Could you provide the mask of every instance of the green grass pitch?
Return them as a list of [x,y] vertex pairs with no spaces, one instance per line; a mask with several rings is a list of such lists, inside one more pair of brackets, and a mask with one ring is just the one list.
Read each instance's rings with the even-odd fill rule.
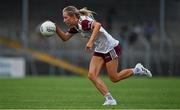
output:
[[102,77],[102,78],[108,86],[115,99],[117,100],[118,104],[117,106],[102,106],[104,99],[101,95],[92,84],[86,77],[74,77],[70,76],[68,77],[59,76],[55,77],[28,77],[20,79],[14,79],[0,78],[0,109],[11,109],[9,108],[18,109],[73,109],[71,108],[78,109],[137,109],[180,109],[180,78],[169,78],[157,77],[150,79],[143,77],[133,77],[119,82],[114,84],[106,77]]

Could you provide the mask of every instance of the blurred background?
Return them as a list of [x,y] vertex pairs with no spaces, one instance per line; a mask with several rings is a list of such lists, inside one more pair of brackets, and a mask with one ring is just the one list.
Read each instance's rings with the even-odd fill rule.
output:
[[[87,41],[86,39],[75,36],[70,40],[66,42],[62,42],[56,35],[48,38],[42,36],[39,32],[39,27],[45,20],[50,20],[59,25],[66,32],[67,28],[63,22],[62,13],[63,8],[69,5],[73,5],[79,8],[87,7],[90,10],[95,11],[98,15],[94,15],[96,20],[102,23],[102,26],[114,37],[119,40],[123,48],[123,53],[119,61],[119,70],[126,68],[134,67],[136,63],[140,62],[152,71],[154,76],[179,76],[180,66],[180,36],[180,0],[106,0],[104,1],[98,0],[35,0],[1,0],[0,3],[0,77],[18,77],[42,75],[73,75],[86,74],[92,53],[85,51],[85,45]],[[102,74],[107,73],[103,69]]]

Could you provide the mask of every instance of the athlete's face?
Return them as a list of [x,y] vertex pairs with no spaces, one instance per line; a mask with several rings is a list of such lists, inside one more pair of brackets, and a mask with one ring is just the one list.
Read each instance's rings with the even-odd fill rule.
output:
[[65,20],[63,20],[65,24],[69,27],[76,26],[78,22],[78,20],[76,16],[75,15],[71,15],[71,17],[67,12],[63,12],[63,19]]

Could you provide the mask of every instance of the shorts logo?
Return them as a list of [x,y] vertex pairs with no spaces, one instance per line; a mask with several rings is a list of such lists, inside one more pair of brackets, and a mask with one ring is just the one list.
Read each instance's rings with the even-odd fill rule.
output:
[[114,49],[109,52],[111,56],[112,59],[116,58],[117,57],[118,57],[115,50]]

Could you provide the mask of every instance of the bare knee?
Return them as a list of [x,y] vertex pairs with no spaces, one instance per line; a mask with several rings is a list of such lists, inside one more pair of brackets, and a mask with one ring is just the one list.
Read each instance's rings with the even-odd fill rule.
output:
[[120,79],[116,76],[110,76],[110,80],[114,83],[118,82],[122,79]]
[[92,81],[95,81],[97,77],[96,76],[94,73],[88,73],[88,79]]
[[110,78],[110,80],[114,83],[118,82],[120,80],[118,80],[114,78]]

